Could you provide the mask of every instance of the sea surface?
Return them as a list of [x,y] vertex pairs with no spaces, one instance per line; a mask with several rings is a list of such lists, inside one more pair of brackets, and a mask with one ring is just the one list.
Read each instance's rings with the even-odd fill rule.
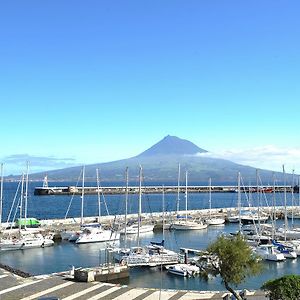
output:
[[[30,249],[22,251],[10,251],[0,253],[0,262],[33,274],[45,274],[69,270],[73,267],[90,267],[95,266],[105,261],[105,244],[99,243],[78,245],[63,241],[57,243],[52,247],[41,249]],[[123,283],[132,286],[158,288],[196,290],[224,290],[220,278],[213,278],[206,281],[198,277],[192,278],[183,278],[168,274],[165,270],[159,267],[153,268],[133,268],[130,272],[130,280]],[[28,201],[28,217],[34,217],[41,219],[64,218],[69,207],[68,217],[79,217],[81,212],[81,196],[37,196],[33,194],[36,183],[31,182],[29,186]],[[204,249],[221,234],[235,232],[238,228],[236,224],[227,224],[220,227],[209,227],[203,230],[179,232],[181,231],[165,231],[166,248],[178,251],[182,247],[198,249]],[[259,276],[248,278],[240,288],[257,289],[267,280],[289,274],[300,274],[300,258],[293,260],[288,259],[284,262],[263,262],[264,270]],[[18,217],[18,210],[20,194],[16,193],[18,183],[4,183],[3,212],[3,223],[11,210],[11,216]],[[125,195],[106,195],[101,197],[101,210],[103,215],[123,214],[125,205]],[[229,207],[236,207],[237,201],[237,193],[212,193],[212,207],[218,208]],[[143,206],[142,211],[147,213],[162,211],[162,195],[158,194],[143,195],[142,200]],[[250,197],[242,192],[242,206],[257,206],[259,201],[263,206],[272,205],[274,200],[272,194],[266,194],[259,198],[255,193]],[[206,193],[188,194],[188,209],[204,209],[209,207],[209,195]],[[94,216],[98,214],[98,195],[85,195],[84,200],[84,216]],[[165,212],[176,210],[177,194],[165,194]],[[148,234],[141,235],[140,244],[147,244],[151,241],[161,241],[163,237],[161,231]],[[138,213],[138,195],[129,195],[129,213]],[[287,194],[287,204],[299,204],[299,195],[295,194],[293,200],[291,194]],[[279,192],[276,196],[276,205],[284,205],[284,194]],[[127,242],[127,247],[137,245],[136,238],[130,237]],[[185,206],[185,195],[180,194],[180,207],[182,211]],[[51,186],[76,185],[73,183],[51,183]],[[294,220],[294,226],[300,225],[299,220]],[[120,240],[120,246],[124,246],[124,240]],[[88,184],[96,187],[95,183]],[[15,198],[13,209],[11,208]]]

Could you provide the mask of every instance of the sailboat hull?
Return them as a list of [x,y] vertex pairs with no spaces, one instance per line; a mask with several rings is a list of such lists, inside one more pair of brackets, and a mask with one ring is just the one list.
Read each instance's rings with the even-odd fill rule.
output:
[[117,232],[113,232],[110,230],[104,230],[100,228],[88,228],[90,229],[85,229],[79,236],[75,243],[78,244],[90,243],[103,242],[118,240],[120,239],[120,234]]
[[197,230],[206,229],[208,225],[206,224],[194,222],[184,221],[182,222],[176,222],[172,225],[172,229],[179,230]]

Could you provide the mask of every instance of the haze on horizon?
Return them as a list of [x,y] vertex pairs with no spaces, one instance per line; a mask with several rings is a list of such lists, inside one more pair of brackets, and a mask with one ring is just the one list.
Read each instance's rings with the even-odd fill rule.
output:
[[269,170],[281,171],[284,163],[288,172],[300,173],[300,142],[298,138],[300,88],[298,82],[300,67],[300,20],[298,16],[300,5],[299,1],[253,1],[249,2],[233,1],[153,1],[149,2],[133,1],[74,1],[56,0],[46,3],[35,0],[23,1],[17,0],[1,3],[0,15],[0,83],[2,141],[0,149],[0,162],[5,163],[5,174],[18,174],[26,169],[26,160],[30,161],[31,172],[44,171],[77,165],[106,162],[132,157],[144,151],[168,134],[188,140],[209,151],[206,155],[224,158],[238,163]]

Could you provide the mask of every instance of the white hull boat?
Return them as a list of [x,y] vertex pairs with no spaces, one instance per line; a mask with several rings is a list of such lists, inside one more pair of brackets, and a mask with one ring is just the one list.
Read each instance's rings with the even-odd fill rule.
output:
[[248,224],[261,222],[266,222],[268,220],[269,216],[264,215],[252,214],[251,213],[249,214],[241,215],[241,222],[244,224]]
[[297,254],[293,249],[292,247],[287,247],[282,243],[279,242],[275,240],[272,240],[272,243],[276,248],[279,252],[283,254],[285,258],[288,258],[293,259],[297,258]]
[[185,277],[189,276],[193,276],[200,273],[200,269],[198,266],[186,264],[177,264],[175,265],[167,266],[166,269],[167,269],[169,273],[176,275]]
[[205,220],[206,224],[216,226],[224,225],[225,221],[225,219],[221,218],[213,218]]
[[298,230],[293,230],[289,229],[285,230],[285,228],[279,228],[277,232],[275,233],[279,236],[282,237],[286,237],[288,239],[300,239],[300,231]]
[[227,219],[229,223],[238,223],[240,218],[238,217],[240,216],[237,215],[233,216],[228,216]]
[[273,245],[260,245],[255,248],[254,252],[262,258],[262,259],[272,261],[283,261],[287,258],[284,257],[284,254],[280,253]]
[[165,249],[163,246],[149,245],[142,247],[134,247],[126,249],[115,249],[115,258],[124,264],[128,265],[129,267],[142,266],[147,266],[152,267],[156,266],[163,265],[178,263],[179,259],[179,254],[171,250]]
[[90,228],[85,228],[76,240],[75,243],[78,244],[89,243],[104,242],[118,240],[120,239],[120,235],[118,232],[109,230],[105,230],[100,227],[88,227]]
[[54,245],[54,241],[52,239],[44,237],[41,235],[37,235],[39,236],[30,237],[26,237],[18,239],[5,239],[0,242],[0,249],[1,251],[14,250],[21,250],[35,248],[42,248],[52,246]]
[[186,220],[182,220],[180,221],[174,222],[173,226],[172,224],[172,229],[179,230],[200,230],[205,229],[209,226],[208,225],[201,222],[192,221]]
[[[150,224],[148,225],[141,225],[139,230],[138,228],[138,224],[134,224],[132,225],[127,227],[126,230],[126,234],[138,234],[138,229],[140,234],[144,233],[148,233],[153,232],[154,227],[155,226]],[[125,234],[125,228],[123,228],[120,232],[121,234]]]

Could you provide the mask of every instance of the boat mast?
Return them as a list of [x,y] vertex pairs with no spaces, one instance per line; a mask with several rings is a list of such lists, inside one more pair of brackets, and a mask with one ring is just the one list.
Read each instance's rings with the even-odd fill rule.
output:
[[20,208],[19,217],[19,230],[21,233],[22,220],[22,216],[23,202],[24,186],[24,173],[22,173],[21,191],[20,192],[20,201],[19,210]]
[[292,177],[292,184],[291,195],[292,207],[292,211],[291,218],[292,228],[294,228],[294,170],[293,168]]
[[81,225],[83,225],[84,221],[83,223],[83,218],[84,202],[84,190],[85,174],[85,166],[83,166],[82,171],[82,186],[81,201]]
[[257,168],[256,171],[256,186],[258,198],[258,204],[257,202],[258,207],[257,211],[258,217],[258,227],[259,235],[261,234],[261,230],[260,217],[260,213],[261,197],[261,192],[262,188],[260,187],[259,186],[259,172]]
[[24,225],[25,223],[24,227],[26,228],[27,222],[27,213],[28,197],[28,181],[29,177],[28,179],[29,173],[29,162],[27,161],[26,177],[25,186],[25,192],[24,199],[25,197],[24,201],[25,205],[24,210]]
[[185,218],[187,223],[187,218],[188,202],[188,191],[187,184],[188,178],[187,180],[188,176],[188,172],[186,170],[185,177]]
[[140,234],[141,218],[141,206],[142,190],[141,186],[142,178],[142,167],[140,164],[139,175],[139,193],[138,210],[138,226],[137,243],[138,248],[140,244]]
[[241,175],[239,171],[238,174],[238,204],[239,220],[239,232],[241,232],[242,225],[241,218]]
[[211,178],[209,178],[209,219],[211,219]]
[[273,202],[273,212],[272,217],[273,225],[272,236],[273,240],[275,238],[276,226],[276,201],[275,184],[276,184],[275,181],[276,181],[275,176],[275,172],[273,172],[273,200],[272,198]]
[[286,186],[286,182],[285,169],[283,164],[283,173],[284,189],[284,218],[285,222],[284,223],[284,239],[286,242],[286,233],[288,224],[287,219],[287,197]]
[[165,238],[164,232],[165,226],[165,189],[163,184],[162,191],[162,210],[163,214],[162,227],[162,239],[164,242]]
[[0,232],[2,228],[2,216],[3,200],[3,163],[1,163],[1,169],[0,173],[1,171],[1,176],[0,181],[1,179],[0,186]]
[[298,176],[298,204],[300,207],[300,176]]
[[176,210],[177,208],[177,215],[179,211],[180,195],[180,162],[178,165],[178,174],[177,189],[177,205]]
[[100,197],[101,199],[100,190],[100,186],[99,181],[100,183],[99,176],[99,170],[100,169],[96,168],[96,172],[97,188],[98,204],[98,223],[101,224],[100,222],[101,214],[101,201]]
[[125,198],[125,235],[124,237],[125,241],[125,245],[126,247],[127,239],[127,222],[128,206],[128,192],[129,176],[128,167],[126,167],[125,176],[126,183]]

